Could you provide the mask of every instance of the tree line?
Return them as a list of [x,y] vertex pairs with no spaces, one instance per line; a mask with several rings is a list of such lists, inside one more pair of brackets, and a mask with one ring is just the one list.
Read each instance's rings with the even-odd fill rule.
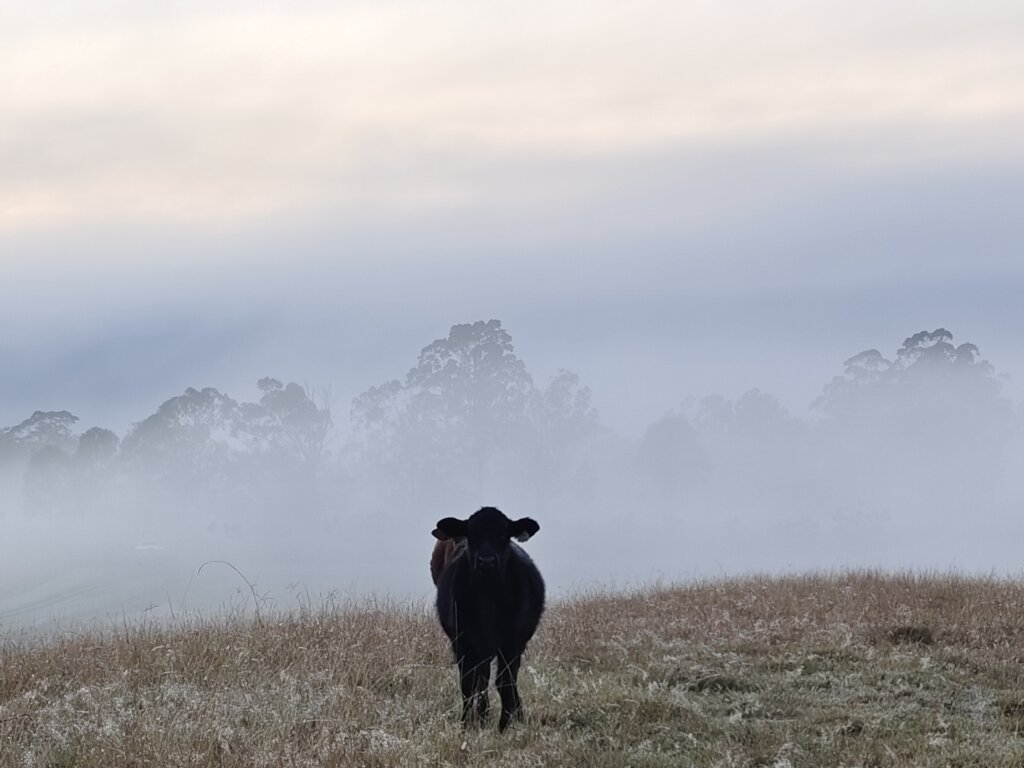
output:
[[567,503],[659,518],[714,515],[885,514],[925,506],[959,508],[982,501],[996,505],[1013,480],[1020,454],[1020,416],[1002,393],[1002,381],[972,343],[955,344],[949,330],[922,331],[907,338],[890,359],[873,349],[849,357],[804,418],[789,413],[774,396],[753,389],[733,401],[719,396],[684,399],[649,426],[638,440],[625,440],[603,425],[591,401],[591,392],[574,373],[565,370],[538,386],[499,320],[458,325],[424,348],[406,375],[370,388],[352,401],[346,432],[338,434],[331,393],[267,377],[258,381],[259,400],[241,403],[215,388],[191,389],[166,401],[121,436],[100,426],[87,428],[69,411],[37,411],[20,423],[0,430],[0,499],[7,509],[39,517],[100,516],[113,509],[153,518],[188,515],[211,520],[312,516],[332,518],[389,517],[410,509],[468,508],[486,502],[557,510]]

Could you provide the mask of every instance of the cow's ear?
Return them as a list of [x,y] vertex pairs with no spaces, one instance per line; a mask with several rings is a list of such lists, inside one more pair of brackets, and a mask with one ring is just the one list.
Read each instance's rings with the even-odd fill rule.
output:
[[453,539],[463,537],[466,535],[467,522],[451,517],[447,517],[437,522],[433,535],[440,540]]
[[436,527],[432,532],[432,535],[437,539],[441,541],[447,541],[451,538]]
[[510,526],[510,536],[521,542],[525,542],[539,531],[539,524],[531,518],[525,517],[512,522]]

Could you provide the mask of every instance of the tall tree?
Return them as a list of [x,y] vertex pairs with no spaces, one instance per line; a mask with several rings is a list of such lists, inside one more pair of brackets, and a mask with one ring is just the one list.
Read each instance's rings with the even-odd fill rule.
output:
[[499,320],[490,320],[452,326],[447,338],[438,339],[422,349],[415,365],[404,377],[367,390],[352,402],[353,449],[361,455],[364,477],[385,466],[390,479],[404,483],[403,493],[439,499],[472,495],[476,499],[490,482],[502,487],[519,483],[513,476],[540,478],[535,472],[538,459],[564,454],[565,446],[597,424],[588,391],[571,372],[561,372],[546,390],[538,390]]
[[422,349],[415,366],[408,371],[403,382],[392,381],[363,393],[353,403],[352,417],[360,443],[370,461],[388,464],[393,474],[404,481],[409,493],[447,494],[472,491],[479,483],[485,466],[495,452],[520,440],[529,423],[528,410],[533,390],[532,380],[521,360],[515,354],[512,341],[497,319],[453,326],[446,338],[438,339]]
[[[63,489],[67,482],[65,460],[74,449],[78,438],[73,429],[79,418],[68,411],[36,411],[28,418],[14,426],[0,429],[0,503],[5,503],[0,512],[16,509],[15,499],[21,498],[26,509],[38,514],[56,512],[64,497]],[[46,452],[43,456],[34,460],[35,455]]]
[[414,422],[455,430],[469,438],[474,454],[485,450],[505,439],[505,430],[521,425],[532,394],[533,382],[523,363],[515,354],[511,338],[498,320],[452,326],[447,339],[438,339],[421,351],[417,364],[406,376],[406,388],[412,393],[406,415]]
[[67,452],[56,445],[51,444],[42,447],[31,455],[24,477],[24,494],[25,510],[34,516],[52,517],[62,514],[66,511],[71,474],[70,458]]
[[17,425],[0,430],[0,456],[9,459],[17,457],[26,457],[44,446],[52,446],[67,451],[74,449],[77,439],[73,426],[78,422],[79,418],[68,411],[37,411]]
[[878,350],[867,350],[845,360],[843,374],[834,378],[813,405],[832,415],[855,414],[864,409],[877,409],[883,397],[903,410],[910,408],[967,405],[984,405],[987,410],[996,410],[1001,418],[1010,404],[1000,397],[1001,383],[990,363],[979,358],[979,348],[972,343],[952,344],[953,336],[947,329],[940,328],[930,332],[921,331],[905,339],[893,360],[886,359]]
[[240,433],[241,420],[239,407],[236,401],[213,388],[196,389],[188,388],[182,395],[171,398],[160,405],[156,412],[134,426],[121,443],[121,455],[126,465],[140,477],[151,479],[166,492],[192,505],[201,505],[204,498],[228,485],[231,466],[238,452],[244,449],[246,439]]
[[160,405],[156,412],[134,426],[121,443],[120,457],[136,478],[153,482],[170,501],[184,502],[190,509],[249,514],[261,507],[271,511],[306,509],[315,495],[316,474],[323,462],[327,437],[332,424],[327,396],[319,405],[302,386],[267,377],[257,382],[262,395],[257,403],[239,402],[214,388],[190,389]]
[[79,439],[75,454],[75,459],[79,464],[92,467],[103,468],[111,465],[116,456],[120,441],[117,435],[110,430],[98,427],[93,427],[83,432]]
[[241,426],[249,441],[249,448],[254,453],[266,455],[278,460],[314,473],[320,467],[325,457],[327,438],[333,424],[329,394],[325,393],[316,401],[316,394],[293,382],[284,385],[276,379],[265,377],[256,383],[262,395],[258,403],[243,403],[240,407]]
[[826,415],[819,427],[829,455],[839,461],[843,470],[835,475],[848,478],[864,494],[882,495],[890,505],[960,505],[979,500],[1002,482],[1012,431],[1012,406],[1001,394],[1001,382],[990,363],[980,358],[978,347],[970,343],[953,344],[953,334],[943,328],[920,332],[906,338],[891,360],[872,349],[846,360],[843,374],[832,379],[814,405]]
[[647,428],[637,446],[637,464],[645,484],[658,493],[660,500],[675,506],[686,500],[688,494],[706,479],[710,465],[710,459],[695,428],[684,415],[672,412],[661,417]]

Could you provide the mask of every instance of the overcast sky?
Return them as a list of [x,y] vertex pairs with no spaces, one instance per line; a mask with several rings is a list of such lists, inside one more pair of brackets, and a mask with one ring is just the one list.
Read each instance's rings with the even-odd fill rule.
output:
[[1021,400],[1024,275],[1024,5],[1018,1],[842,2],[403,2],[36,2],[0,0],[0,425],[15,424],[34,410],[64,408],[120,431],[187,386],[216,386],[240,398],[255,397],[255,379],[267,375],[333,388],[343,422],[351,395],[409,369],[419,349],[457,323],[500,317],[538,379],[566,366],[580,373],[610,424],[633,433],[687,396],[760,387],[800,412],[850,355],[873,346],[890,355],[912,332],[944,326],[1017,380],[1006,392]]

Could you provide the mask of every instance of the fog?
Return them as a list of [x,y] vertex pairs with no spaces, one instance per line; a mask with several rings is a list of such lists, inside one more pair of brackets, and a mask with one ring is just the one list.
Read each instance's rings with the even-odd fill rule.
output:
[[528,545],[557,596],[604,585],[850,567],[1020,572],[1022,467],[1024,170],[1023,14],[1020,2],[952,0],[894,8],[892,3],[589,3],[406,3],[149,3],[12,0],[0,31],[0,274],[0,633],[299,606],[372,594],[429,602],[428,562],[435,520],[492,505],[542,525]]
[[[0,431],[2,522],[0,621],[7,630],[44,631],[200,614],[279,609],[375,595],[428,602],[431,590],[427,568],[433,523],[446,515],[466,516],[485,504],[539,520],[542,532],[528,544],[555,595],[604,586],[813,569],[872,568],[1017,573],[1022,565],[1016,543],[1024,533],[1021,419],[998,372],[972,340],[960,339],[944,328],[922,330],[867,350],[837,350],[835,367],[806,408],[793,413],[772,393],[752,387],[737,395],[679,395],[632,435],[604,422],[589,383],[568,369],[536,378],[500,319],[455,324],[382,379],[363,383],[361,392],[347,402],[325,387],[261,377],[239,397],[215,387],[189,387],[141,412],[122,433],[85,423],[68,410],[37,410]],[[627,380],[642,392],[644,371],[632,370]]]

